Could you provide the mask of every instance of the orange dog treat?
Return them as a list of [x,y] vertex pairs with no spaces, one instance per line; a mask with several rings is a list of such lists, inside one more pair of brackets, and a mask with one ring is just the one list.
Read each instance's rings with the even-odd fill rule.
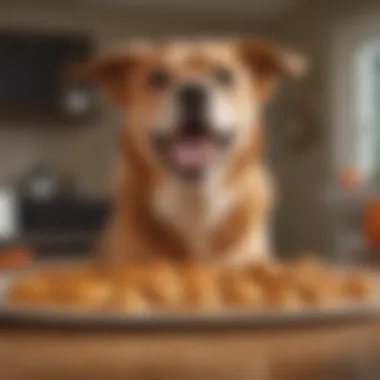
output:
[[63,275],[55,279],[51,279],[51,284],[52,302],[59,304],[78,307],[101,307],[110,295],[111,291],[111,284],[107,279],[95,276],[83,276],[72,274],[68,274],[67,278]]
[[141,293],[137,288],[126,285],[125,287],[120,286],[114,289],[109,299],[107,300],[106,305],[107,308],[114,308],[120,310],[131,312],[140,312],[146,310],[148,305]]
[[330,305],[335,302],[339,300],[335,291],[335,290],[328,287],[315,282],[304,282],[300,284],[296,289],[297,293],[304,304],[312,306],[325,306]]
[[311,258],[305,258],[292,263],[284,269],[283,280],[288,286],[292,287],[304,304],[318,306],[327,305],[331,304],[339,299],[339,283],[340,279],[337,273],[335,273],[331,270],[329,271],[318,262]]
[[264,305],[271,308],[273,307],[280,308],[288,309],[301,306],[301,300],[298,295],[296,291],[291,287],[284,284],[278,284],[277,286],[273,285],[264,289],[263,293]]
[[111,271],[106,273],[116,285],[120,283],[120,286],[124,287],[129,286],[135,287],[134,286],[140,287],[143,282],[149,271],[149,266],[148,268],[143,265],[139,264],[132,264],[121,268],[117,268]]
[[363,273],[358,272],[354,273],[349,273],[343,280],[342,287],[342,291],[343,295],[349,299],[358,300],[365,300],[371,298],[373,295],[373,286],[372,279],[368,276]]
[[291,282],[307,281],[311,279],[324,274],[327,270],[316,260],[310,256],[305,257],[292,261],[285,266],[282,274],[283,278]]
[[111,278],[113,286],[112,287],[112,291],[110,296],[106,303],[106,307],[131,312],[139,312],[147,309],[148,304],[142,293],[142,287],[144,279],[144,267],[142,266],[133,264],[122,268],[119,268],[109,274]]
[[50,293],[49,283],[45,277],[40,274],[40,275],[31,276],[19,282],[17,282],[12,286],[8,292],[7,297],[12,303],[23,304],[39,305],[49,303]]
[[309,257],[282,265],[275,263],[260,263],[241,268],[219,268],[204,264],[197,264],[174,266],[167,263],[158,263],[149,265],[135,264],[112,270],[102,274],[91,267],[72,270],[53,270],[49,273],[41,273],[28,277],[12,286],[6,296],[11,303],[37,305],[49,305],[90,308],[105,308],[121,310],[128,312],[141,312],[148,309],[162,308],[173,309],[213,310],[234,307],[251,309],[264,307],[286,309],[304,306],[330,306],[343,302],[365,300],[373,296],[374,285],[371,277],[363,272],[354,272],[347,274],[330,269]]
[[246,275],[238,272],[233,272],[225,274],[221,281],[221,285],[223,290],[223,294],[225,302],[229,305],[239,306],[254,307],[260,306],[262,303],[263,295],[261,286]]
[[249,276],[252,280],[266,287],[274,285],[278,282],[282,272],[282,268],[279,264],[275,263],[258,263],[249,266],[242,271]]
[[221,306],[221,297],[219,285],[219,279],[220,273],[219,269],[209,266],[191,265],[183,269],[182,276],[184,296],[184,306],[193,307],[199,309],[213,309]]
[[157,264],[147,268],[144,277],[142,285],[142,291],[147,300],[157,306],[162,307],[174,307],[179,306],[183,298],[183,287],[179,277],[178,271],[175,270],[175,268],[168,264]]

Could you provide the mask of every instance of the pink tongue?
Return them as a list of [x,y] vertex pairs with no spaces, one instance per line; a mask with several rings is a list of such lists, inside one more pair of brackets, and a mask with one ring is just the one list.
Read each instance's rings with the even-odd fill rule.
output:
[[185,141],[181,142],[177,142],[173,147],[172,153],[173,157],[179,165],[189,168],[199,168],[207,164],[209,158],[212,153],[212,147],[207,142],[203,141]]

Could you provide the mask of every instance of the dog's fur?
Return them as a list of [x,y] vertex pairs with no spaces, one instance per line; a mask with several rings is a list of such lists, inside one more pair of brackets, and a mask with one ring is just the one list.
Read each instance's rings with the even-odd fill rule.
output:
[[[300,57],[275,45],[257,39],[248,41],[204,42],[140,45],[121,49],[89,65],[89,71],[98,81],[109,98],[126,112],[125,123],[120,141],[121,159],[117,172],[113,211],[100,254],[107,263],[120,263],[125,260],[153,259],[190,260],[210,260],[220,263],[245,263],[250,261],[267,259],[271,251],[268,226],[274,195],[271,179],[263,164],[261,155],[264,133],[261,123],[262,110],[281,76],[299,74],[303,69],[303,63]],[[201,181],[190,183],[173,176],[161,162],[147,141],[148,132],[151,125],[162,130],[172,127],[174,117],[169,94],[157,94],[152,96],[144,84],[147,76],[155,67],[164,65],[175,72],[177,83],[199,76],[209,81],[211,67],[221,64],[227,66],[235,74],[236,82],[232,89],[220,90],[213,86],[212,91],[224,101],[214,114],[216,120],[232,120],[237,141],[222,163],[213,167]],[[215,123],[221,128],[227,125]]]

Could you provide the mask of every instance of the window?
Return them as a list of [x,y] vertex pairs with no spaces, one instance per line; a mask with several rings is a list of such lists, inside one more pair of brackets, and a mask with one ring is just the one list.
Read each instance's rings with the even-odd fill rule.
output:
[[358,156],[359,160],[358,165],[364,175],[369,181],[380,182],[380,38],[379,42],[367,44],[358,50],[357,59],[357,108],[356,106],[358,126],[356,143],[358,144]]
[[342,169],[348,167],[357,168],[366,185],[380,184],[380,27],[379,18],[380,8],[376,8],[372,12],[348,16],[337,23],[332,36],[330,48],[331,65],[330,70],[331,98],[326,99],[326,105],[331,111],[331,151],[333,173],[337,179]]

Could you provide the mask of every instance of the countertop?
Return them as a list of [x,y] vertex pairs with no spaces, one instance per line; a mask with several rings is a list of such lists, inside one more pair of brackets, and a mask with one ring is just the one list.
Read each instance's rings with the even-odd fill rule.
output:
[[374,380],[380,378],[380,321],[366,322],[258,331],[246,329],[230,331],[154,332],[148,333],[121,331],[81,331],[55,330],[44,328],[0,326],[0,380],[89,380],[104,379],[108,380],[153,379],[198,379],[311,380]]

